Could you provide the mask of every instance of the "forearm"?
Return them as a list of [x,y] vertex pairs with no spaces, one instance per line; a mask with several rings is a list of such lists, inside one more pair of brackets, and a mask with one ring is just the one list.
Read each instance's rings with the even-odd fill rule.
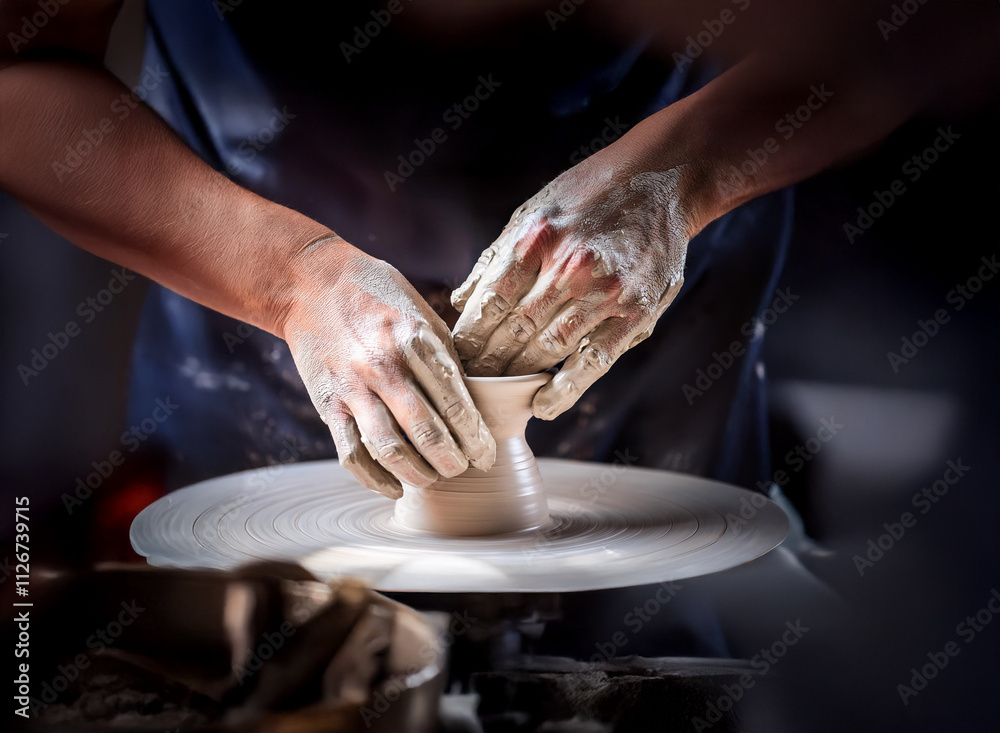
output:
[[234,184],[195,156],[149,108],[128,95],[128,91],[102,69],[67,63],[29,61],[0,70],[0,187],[22,202],[54,230],[84,249],[133,269],[202,304],[279,334],[292,283],[297,254],[309,243],[333,233],[310,218],[266,200]]
[[[757,9],[771,12],[756,19],[761,36],[749,55],[703,88],[639,124],[622,139],[633,138],[659,168],[683,167],[692,235],[714,219],[747,200],[810,177],[826,169],[865,154],[908,119],[924,112],[958,111],[987,102],[997,89],[1000,49],[995,42],[1000,16],[995,8],[973,3],[926,7],[898,33],[885,38],[877,23],[892,11],[888,4],[786,6],[775,2]],[[779,22],[793,8],[801,17]],[[964,85],[956,87],[956,74],[960,74]],[[733,34],[744,28],[734,21]]]
[[829,74],[827,78],[766,80],[750,59],[733,68],[702,89],[642,122],[628,134],[630,145],[646,151],[647,164],[661,169],[681,169],[682,200],[688,215],[690,237],[707,224],[746,201],[782,187],[799,182],[861,152],[881,140],[914,113],[918,100],[892,96],[892,90],[880,90]]

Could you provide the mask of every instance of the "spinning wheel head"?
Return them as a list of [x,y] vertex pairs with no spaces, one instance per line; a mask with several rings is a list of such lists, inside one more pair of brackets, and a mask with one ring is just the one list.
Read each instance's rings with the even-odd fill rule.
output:
[[547,523],[535,530],[482,537],[434,537],[404,529],[393,520],[393,501],[363,489],[333,460],[249,471],[206,481],[168,495],[143,510],[130,529],[133,547],[153,565],[228,569],[259,560],[296,561],[320,577],[357,576],[377,590],[403,592],[563,592],[651,584],[721,571],[754,560],[782,542],[789,523],[782,509],[759,494],[706,479],[650,469],[547,459],[537,460],[544,481],[550,517]]

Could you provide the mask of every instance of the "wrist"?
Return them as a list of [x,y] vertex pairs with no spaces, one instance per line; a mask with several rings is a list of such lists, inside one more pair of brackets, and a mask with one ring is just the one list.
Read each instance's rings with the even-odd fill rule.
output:
[[612,176],[624,182],[640,174],[656,173],[669,175],[672,190],[670,194],[683,221],[686,237],[689,241],[709,223],[754,195],[737,181],[729,181],[725,175],[726,166],[708,140],[703,124],[699,124],[686,98],[641,121],[613,145],[597,153],[591,159],[593,166],[618,171]]
[[288,255],[280,266],[281,277],[275,279],[270,301],[266,308],[270,332],[287,342],[289,327],[301,304],[313,302],[326,297],[324,291],[337,288],[338,282],[359,251],[336,233],[324,227],[303,230],[289,242]]

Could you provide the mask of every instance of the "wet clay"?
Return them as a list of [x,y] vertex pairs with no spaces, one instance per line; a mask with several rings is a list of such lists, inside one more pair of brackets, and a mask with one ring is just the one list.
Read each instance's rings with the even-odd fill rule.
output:
[[404,484],[403,496],[395,504],[394,521],[405,530],[443,536],[467,536],[504,534],[539,528],[547,522],[549,516],[540,473],[524,434],[535,393],[552,378],[549,373],[512,377],[466,377],[465,382],[472,399],[496,442],[496,460],[488,471],[471,468],[456,477],[439,479],[424,489]]

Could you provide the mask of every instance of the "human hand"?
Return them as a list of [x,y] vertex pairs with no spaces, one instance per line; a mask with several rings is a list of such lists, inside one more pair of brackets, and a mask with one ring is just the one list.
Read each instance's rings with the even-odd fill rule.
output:
[[342,465],[364,485],[394,499],[402,495],[401,482],[424,488],[440,476],[453,477],[471,466],[486,470],[495,460],[495,443],[463,383],[462,372],[447,327],[396,269],[335,237],[311,245],[297,257],[295,293],[281,329],[316,409],[331,431]]
[[482,255],[464,284],[454,291],[451,302],[462,312],[454,330],[455,345],[469,376],[519,375],[539,372],[566,360],[560,371],[533,399],[534,416],[551,420],[566,410],[626,351],[649,336],[656,322],[681,289],[688,240],[692,235],[680,193],[681,169],[650,170],[645,166],[621,162],[622,155],[598,153],[557,178],[517,210],[498,239]]

